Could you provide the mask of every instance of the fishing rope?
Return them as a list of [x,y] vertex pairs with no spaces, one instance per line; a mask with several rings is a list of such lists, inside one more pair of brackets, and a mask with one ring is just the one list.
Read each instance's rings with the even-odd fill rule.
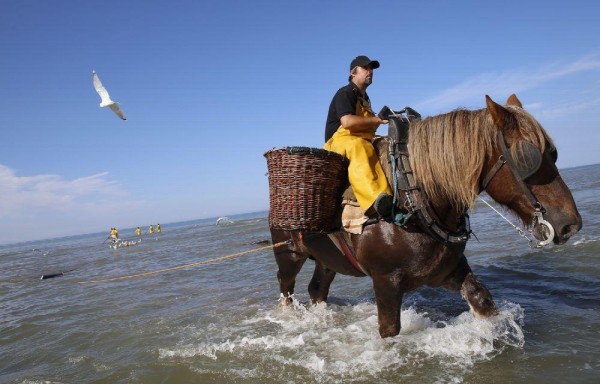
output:
[[525,232],[524,230],[512,223],[512,222],[496,209],[485,200],[478,196],[478,198],[494,211],[501,217],[511,225],[516,230],[518,234],[527,240],[530,246],[534,240],[529,238]]
[[289,242],[289,240],[274,244],[246,251],[244,251],[229,255],[187,264],[180,265],[172,267],[142,273],[132,274],[97,280],[83,281],[77,282],[80,284],[86,284],[110,282],[153,275],[169,271],[177,270],[191,267],[203,264],[207,264],[219,261],[239,257],[248,254],[268,249],[274,248],[278,246],[283,245]]

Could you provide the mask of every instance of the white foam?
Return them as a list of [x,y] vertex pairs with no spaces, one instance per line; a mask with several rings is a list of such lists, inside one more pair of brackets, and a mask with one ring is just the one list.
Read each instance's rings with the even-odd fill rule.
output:
[[26,379],[22,381],[21,384],[62,384],[64,383],[59,381],[43,380],[38,380]]
[[[372,303],[363,303],[351,306],[321,305],[306,307],[295,301],[293,305],[286,308],[264,311],[239,325],[244,334],[236,334],[235,330],[230,329],[232,335],[225,340],[219,341],[213,336],[209,342],[191,342],[173,349],[160,349],[159,358],[204,357],[214,360],[222,359],[233,360],[242,355],[260,356],[261,360],[270,360],[276,363],[304,369],[321,378],[367,377],[403,366],[434,364],[465,372],[477,362],[491,359],[504,351],[507,347],[522,348],[525,342],[522,327],[523,311],[518,304],[503,303],[499,306],[500,314],[492,318],[480,320],[476,319],[468,311],[448,320],[432,320],[427,313],[419,313],[412,306],[401,311],[402,331],[397,337],[381,339],[378,332],[376,306]],[[187,334],[197,340],[206,337],[200,337]]]
[[595,243],[599,240],[596,238],[587,236],[583,235],[585,236],[580,236],[580,238],[572,243],[573,246],[586,245],[584,244]]

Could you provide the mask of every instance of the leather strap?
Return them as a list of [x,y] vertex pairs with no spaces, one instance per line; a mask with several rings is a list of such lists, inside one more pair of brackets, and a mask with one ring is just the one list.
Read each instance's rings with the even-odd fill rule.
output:
[[[399,131],[388,135],[389,145],[390,160],[397,164],[394,176],[396,193],[404,192],[404,206],[411,214],[415,213],[426,232],[437,240],[446,243],[464,243],[468,240],[471,232],[468,214],[464,213],[462,217],[459,230],[455,232],[448,229],[437,216],[426,195],[417,184],[412,171],[409,160],[408,143],[408,137],[410,124],[410,120],[402,117],[396,117],[397,121],[393,121],[393,127]],[[390,118],[390,127],[392,127],[392,118]],[[393,140],[397,137],[397,141]]]
[[340,232],[335,232],[333,233],[329,233],[327,234],[330,239],[334,244],[342,253],[353,267],[359,272],[366,276],[370,276],[368,273],[356,259],[355,253],[353,251],[346,240],[346,237]]
[[485,190],[491,181],[502,167],[505,163],[507,165],[517,183],[533,206],[537,209],[542,210],[542,206],[525,183],[517,172],[517,168],[507,147],[505,141],[504,136],[501,130],[498,130],[497,135],[497,141],[501,151],[502,152],[495,164],[490,170],[483,181],[481,186],[481,190]]

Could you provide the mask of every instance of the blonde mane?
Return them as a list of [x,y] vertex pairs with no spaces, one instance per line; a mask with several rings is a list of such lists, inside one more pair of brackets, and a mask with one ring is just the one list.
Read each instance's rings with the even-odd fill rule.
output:
[[[430,117],[418,122],[411,124],[408,144],[411,165],[417,182],[425,191],[434,204],[449,202],[459,209],[471,209],[480,190],[480,177],[486,160],[490,158],[496,143],[496,136],[498,129],[494,125],[490,114],[487,109],[471,111],[459,109],[441,115]],[[517,162],[526,162],[520,144],[523,140],[533,142],[543,153],[546,141],[551,142],[541,125],[528,113],[521,108],[510,106],[505,106],[513,115],[516,129],[506,136],[513,159]],[[517,145],[510,145],[513,141]]]

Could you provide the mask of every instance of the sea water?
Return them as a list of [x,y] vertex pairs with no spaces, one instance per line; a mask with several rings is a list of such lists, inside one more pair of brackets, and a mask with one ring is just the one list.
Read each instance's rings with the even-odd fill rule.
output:
[[[215,225],[217,218],[162,225],[162,233],[142,236],[142,242],[132,247],[109,248],[103,233],[0,246],[0,383],[463,383],[600,383],[600,165],[563,170],[562,174],[573,193],[585,227],[565,245],[533,250],[515,230],[486,206],[478,204],[470,219],[478,240],[470,239],[466,253],[473,271],[490,290],[501,312],[497,317],[481,320],[475,319],[458,293],[425,287],[406,295],[401,311],[402,331],[397,337],[382,339],[378,335],[377,312],[370,279],[338,275],[331,286],[329,303],[310,307],[307,287],[314,265],[308,260],[297,281],[294,305],[278,309],[279,292],[273,251],[264,248],[269,237],[267,212],[233,216],[224,225]],[[166,272],[92,284],[87,282],[162,270]],[[135,239],[133,228],[120,230],[123,238]],[[39,280],[42,274],[67,272],[53,279]],[[177,269],[167,269],[190,264],[198,265]]]

